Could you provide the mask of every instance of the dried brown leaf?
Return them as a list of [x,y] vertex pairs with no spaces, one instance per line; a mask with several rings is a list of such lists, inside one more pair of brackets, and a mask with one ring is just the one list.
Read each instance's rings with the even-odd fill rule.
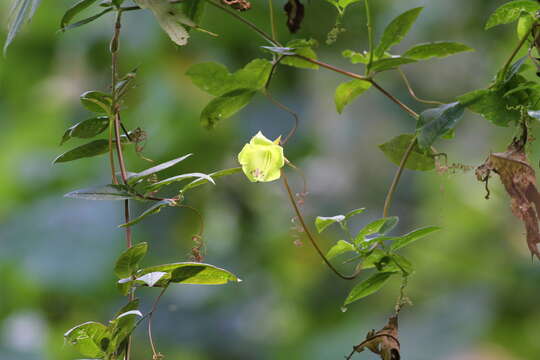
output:
[[392,316],[389,320],[388,324],[380,330],[375,332],[374,330],[369,332],[366,337],[366,340],[354,348],[356,352],[361,352],[367,349],[376,354],[379,355],[382,360],[400,360],[400,347],[398,331],[398,316]]

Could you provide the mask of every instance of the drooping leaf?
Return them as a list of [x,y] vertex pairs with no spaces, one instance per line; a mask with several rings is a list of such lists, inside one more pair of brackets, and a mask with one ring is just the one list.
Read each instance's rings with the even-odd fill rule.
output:
[[346,219],[344,215],[335,215],[337,216],[327,217],[318,216],[315,221],[315,225],[318,232],[318,233],[322,233],[327,227],[335,223],[340,223],[344,221]]
[[440,228],[435,226],[430,226],[413,231],[399,238],[389,247],[393,250],[397,250],[404,247],[409,245],[413,242],[418,240],[432,233],[440,230]]
[[65,30],[66,26],[70,24],[72,19],[81,12],[95,3],[98,0],[80,0],[71,6],[64,14],[64,15],[61,20],[60,27],[63,30]]
[[164,186],[177,182],[195,178],[198,179],[204,179],[211,183],[215,185],[214,181],[209,175],[201,173],[189,173],[187,174],[183,174],[169,178],[163,180],[153,184],[149,185],[148,191],[155,191],[159,189]]
[[385,52],[393,46],[401,42],[408,32],[422,10],[422,7],[418,7],[407,11],[395,18],[386,28],[379,43],[374,52],[375,56],[379,58],[383,56]]
[[342,83],[336,88],[335,95],[335,101],[337,112],[341,114],[346,105],[350,103],[354,99],[363,93],[371,87],[371,83],[367,81],[355,79],[355,80],[350,81]]
[[[317,56],[313,48],[318,46],[317,40],[312,39],[296,39],[289,41],[286,45],[286,47],[293,50],[295,54],[308,58],[317,60]],[[286,56],[281,60],[281,64],[287,65],[299,68],[318,69],[319,67],[318,65],[295,56]]]
[[86,322],[67,331],[64,335],[66,342],[73,346],[81,355],[93,358],[103,358],[107,349],[105,345],[108,345],[110,336],[107,326],[97,322]]
[[107,185],[87,188],[73,191],[64,195],[65,197],[78,199],[91,200],[125,200],[134,198],[134,195],[123,185],[115,185],[111,184]]
[[344,306],[368,296],[376,292],[381,289],[395,272],[380,272],[371,276],[365,280],[359,283],[353,288],[344,302]]
[[109,122],[109,117],[105,116],[99,116],[97,117],[91,118],[80,122],[74,125],[67,129],[62,138],[61,145],[73,137],[78,138],[91,138],[101,133],[108,128]]
[[540,5],[537,1],[523,0],[517,0],[515,1],[510,1],[496,9],[490,16],[485,26],[486,30],[498,25],[503,24],[507,24],[515,21],[519,18],[522,13],[528,13],[532,15],[537,11],[540,10]]
[[442,41],[438,42],[419,44],[414,46],[402,54],[403,57],[418,60],[424,60],[436,57],[442,58],[445,57],[462,52],[475,51],[470,47],[461,43],[453,42]]
[[70,150],[60,155],[53,160],[53,164],[67,162],[77,160],[83,158],[93,157],[99,155],[109,152],[109,144],[108,140],[102,139],[98,139]]
[[422,112],[418,121],[417,137],[419,146],[422,148],[428,148],[440,137],[454,129],[458,121],[462,118],[465,108],[460,102],[453,102],[455,103],[445,104],[435,108],[429,109]]
[[164,199],[166,200],[159,201],[155,203],[149,208],[147,209],[137,217],[129,222],[121,225],[118,227],[125,227],[132,226],[138,223],[144,219],[146,217],[160,212],[162,208],[170,206],[175,206],[176,203],[172,200],[168,199]]
[[[411,134],[402,134],[379,146],[381,150],[394,164],[399,165],[408,147],[409,147],[415,136]],[[412,170],[427,171],[435,169],[435,162],[432,150],[430,149],[423,150],[418,147],[418,145],[415,146],[404,167]]]
[[191,153],[186,155],[155,166],[138,173],[134,173],[130,174],[127,180],[129,184],[134,184],[145,178],[158,172],[162,171],[171,167],[183,161],[193,155]]
[[335,245],[330,248],[326,255],[327,259],[331,259],[335,257],[339,256],[348,252],[352,252],[356,251],[354,245],[344,240],[339,240]]
[[250,89],[239,89],[228,93],[214,99],[202,110],[200,121],[205,128],[210,129],[216,126],[221,121],[229,118],[249,104],[256,92]]
[[191,79],[194,84],[202,90],[214,96],[223,96],[236,90],[260,90],[265,86],[272,68],[272,64],[267,59],[255,59],[236,72],[231,74],[226,67],[219,63],[211,62],[196,64],[190,67],[186,73]]
[[148,250],[148,243],[144,242],[141,242],[124,251],[117,260],[114,270],[115,274],[119,279],[129,277],[134,274],[138,267],[139,262],[143,259],[146,254]]
[[[226,169],[207,174],[213,179],[214,179],[233,174],[238,173],[242,171],[242,167],[237,167],[235,168]],[[187,185],[183,187],[181,191],[182,193],[186,191],[200,186],[206,184],[210,183],[210,181],[206,179],[198,179],[193,181]]]
[[371,66],[371,71],[376,72],[380,72],[394,69],[402,65],[416,62],[417,60],[410,58],[408,58],[397,56],[396,57],[384,58],[373,62]]
[[13,41],[18,33],[21,29],[24,24],[30,21],[34,14],[41,1],[42,0],[13,0],[13,3],[9,12],[8,23],[8,34],[4,43],[3,52],[4,56],[6,56],[8,47]]
[[111,114],[112,98],[111,96],[112,95],[97,91],[87,91],[80,96],[80,100],[83,106],[89,110],[95,113],[100,114]]

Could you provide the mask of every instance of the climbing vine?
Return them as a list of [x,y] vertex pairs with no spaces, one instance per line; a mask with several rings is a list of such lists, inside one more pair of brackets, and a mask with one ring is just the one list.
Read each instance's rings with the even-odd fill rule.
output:
[[[113,1],[79,0],[66,11],[60,22],[61,31],[76,30],[107,14],[115,17],[109,49],[110,59],[110,86],[106,89],[85,91],[80,97],[81,105],[89,111],[88,118],[68,128],[60,139],[62,147],[73,138],[88,139],[88,143],[66,150],[53,161],[55,165],[104,154],[110,168],[111,182],[66,193],[68,198],[119,202],[123,211],[126,250],[119,255],[114,269],[119,292],[126,297],[126,303],[107,324],[91,321],[76,326],[65,333],[66,340],[84,356],[96,359],[131,359],[131,333],[145,322],[154,360],[163,357],[152,335],[152,318],[167,287],[185,284],[217,285],[241,281],[232,272],[204,262],[204,217],[189,200],[190,190],[206,184],[216,185],[217,178],[243,173],[249,182],[267,183],[280,179],[293,212],[295,229],[305,235],[326,266],[340,279],[354,282],[340,306],[344,312],[351,304],[380,291],[391,278],[400,277],[401,285],[387,323],[381,330],[369,332],[345,358],[370,350],[384,360],[400,359],[398,321],[401,308],[411,303],[406,292],[414,267],[413,261],[403,256],[400,250],[441,230],[436,226],[422,226],[403,234],[394,234],[399,218],[391,211],[392,200],[404,171],[469,171],[471,166],[460,164],[447,165],[450,154],[440,153],[435,146],[437,142],[455,137],[455,129],[466,110],[479,114],[494,126],[508,127],[513,138],[504,152],[491,153],[485,162],[476,168],[476,178],[484,183],[489,198],[488,180],[496,173],[510,197],[512,211],[525,225],[527,245],[532,255],[539,257],[540,230],[538,226],[540,203],[534,168],[527,159],[527,148],[531,140],[530,129],[540,117],[540,86],[526,72],[530,68],[540,77],[540,3],[532,0],[511,1],[496,9],[488,18],[485,28],[517,22],[517,39],[514,48],[488,86],[456,97],[448,103],[418,97],[401,66],[474,50],[465,44],[446,40],[415,45],[398,55],[393,48],[402,42],[424,9],[419,6],[397,15],[383,30],[380,38],[376,40],[370,0],[325,0],[337,10],[335,26],[328,30],[327,43],[336,42],[343,31],[365,31],[368,36],[366,49],[343,49],[342,56],[359,70],[352,72],[326,62],[317,57],[318,41],[310,38],[295,38],[284,43],[277,35],[277,21],[282,21],[292,35],[296,33],[309,13],[309,5],[300,0],[287,0],[279,14],[273,0],[254,2],[243,0],[155,0]],[[188,154],[141,170],[130,169],[123,154],[131,148],[146,162],[143,144],[149,136],[143,128],[132,128],[122,112],[125,97],[137,81],[137,70],[120,73],[123,20],[131,12],[146,10],[176,45],[182,46],[190,42],[190,32],[199,31],[214,37],[211,24],[204,24],[204,12],[218,11],[237,20],[237,25],[258,34],[264,43],[258,45],[261,55],[233,73],[221,63],[205,62],[191,66],[185,73],[197,87],[214,97],[201,111],[200,124],[209,130],[218,131],[220,123],[232,117],[251,103],[255,96],[262,95],[291,119],[291,131],[273,140],[265,137],[263,128],[238,152],[238,167],[207,173],[193,172],[162,179],[159,173],[197,155]],[[280,95],[271,92],[272,80],[282,66],[331,72],[348,80],[340,84],[333,93],[337,114],[367,91],[377,92],[415,121],[408,133],[397,135],[377,147],[398,167],[380,209],[381,216],[353,233],[348,221],[366,210],[362,207],[335,215],[318,216],[312,221],[305,217],[302,210],[310,180],[287,157],[287,143],[296,133],[301,116],[280,102]],[[192,236],[193,248],[190,261],[149,266],[142,263],[150,245],[136,240],[136,224],[168,208],[195,212],[201,230]],[[34,14],[40,0],[15,0],[11,12],[10,27],[4,49],[5,53],[23,24]],[[391,71],[397,72],[411,98],[428,110],[417,111],[388,90],[378,75]],[[328,249],[323,249],[316,237],[331,226],[338,226],[344,234]],[[137,294],[147,288],[159,288],[151,310],[145,314],[140,310]],[[345,29],[341,21],[350,11],[363,11],[367,20],[363,28]],[[268,24],[253,23],[244,13],[257,6],[267,6]],[[301,176],[305,189],[294,191],[287,176]],[[130,203],[145,202],[149,206],[140,214],[132,215]],[[343,263],[354,269],[350,274],[341,270]]]

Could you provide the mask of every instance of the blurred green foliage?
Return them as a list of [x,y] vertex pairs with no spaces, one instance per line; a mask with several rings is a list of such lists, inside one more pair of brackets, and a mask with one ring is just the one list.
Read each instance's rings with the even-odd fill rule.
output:
[[[114,261],[124,248],[120,205],[64,199],[61,195],[75,189],[108,182],[108,165],[104,156],[52,166],[52,160],[67,149],[58,145],[66,128],[90,116],[79,104],[79,95],[88,90],[107,90],[110,62],[107,50],[113,19],[107,15],[86,27],[58,34],[60,18],[71,1],[45,1],[30,24],[24,28],[0,63],[0,173],[0,359],[75,359],[75,351],[62,343],[64,331],[90,318],[105,322],[124,303],[115,286]],[[400,281],[340,312],[340,305],[353,284],[336,280],[308,245],[295,246],[291,209],[279,184],[252,184],[240,174],[220,179],[216,187],[203,187],[190,193],[185,201],[205,213],[207,261],[231,270],[245,282],[213,289],[187,285],[169,290],[153,323],[160,352],[175,360],[246,359],[340,359],[372,329],[381,327],[392,309]],[[491,182],[492,198],[484,201],[484,189],[471,172],[452,174],[406,172],[395,199],[393,213],[402,219],[395,231],[402,234],[419,224],[438,225],[444,229],[421,244],[404,251],[417,267],[410,280],[408,293],[415,305],[404,310],[400,322],[402,351],[408,359],[486,359],[495,360],[534,359],[540,350],[536,332],[540,322],[539,295],[540,269],[528,253],[521,225],[511,214],[508,197],[498,181]],[[210,8],[202,26],[219,35],[218,39],[195,31],[188,47],[174,47],[149,14],[140,11],[126,14],[120,62],[123,73],[138,67],[137,87],[129,94],[123,119],[132,128],[139,126],[149,134],[143,155],[162,162],[190,152],[195,155],[178,166],[182,172],[207,172],[236,166],[236,153],[261,129],[270,139],[287,133],[292,123],[289,116],[260,96],[239,114],[209,131],[199,125],[200,110],[212,98],[192,84],[185,71],[198,62],[219,61],[233,71],[266,54],[259,47],[267,44],[239,23]],[[380,94],[368,92],[338,115],[334,106],[333,89],[344,80],[334,73],[281,67],[271,87],[274,96],[301,114],[299,134],[289,142],[286,155],[308,175],[309,191],[304,208],[306,214],[330,216],[363,206],[370,210],[349,225],[357,229],[379,217],[395,167],[376,146],[415,128],[411,120]],[[516,44],[514,26],[500,26],[486,32],[483,27],[491,11],[505,1],[469,1],[385,0],[372,3],[376,36],[381,36],[383,26],[398,14],[417,5],[427,7],[399,50],[403,51],[419,41],[449,40],[463,42],[477,51],[403,68],[420,96],[450,102],[457,96],[487,84]],[[197,231],[197,218],[187,210],[169,209],[157,217],[150,217],[135,228],[135,241],[147,241],[152,249],[145,265],[181,261],[189,255],[192,235]],[[448,153],[449,161],[478,166],[491,151],[502,151],[514,134],[511,129],[494,127],[478,116],[466,111],[453,140],[443,142],[437,149]],[[321,60],[355,70],[340,54],[343,49],[362,50],[366,43],[364,10],[360,3],[349,6],[342,25],[347,29],[335,43],[318,48]],[[335,21],[335,10],[326,2],[313,0],[306,4],[306,18],[298,37],[313,37],[323,44]],[[424,109],[410,99],[397,74],[389,73],[381,77],[391,91],[417,110]],[[143,329],[137,331],[133,360],[148,359],[151,355]],[[254,6],[245,16],[268,29],[265,2],[253,1]],[[127,154],[130,170],[139,171],[149,166],[133,152]],[[284,14],[280,11],[278,33],[284,44],[291,37],[286,31]],[[145,288],[141,308],[148,310],[156,293]],[[337,235],[329,230],[321,239],[328,249]],[[537,163],[539,150],[536,144],[531,148],[532,162]],[[10,3],[2,1],[0,12],[5,18]],[[300,192],[301,178],[292,183]],[[145,209],[134,204],[137,214]]]

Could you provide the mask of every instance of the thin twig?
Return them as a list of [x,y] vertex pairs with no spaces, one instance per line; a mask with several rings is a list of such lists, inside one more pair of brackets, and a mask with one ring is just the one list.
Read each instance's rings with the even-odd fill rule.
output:
[[352,280],[357,278],[361,271],[357,270],[351,275],[345,275],[338,271],[327,258],[319,246],[315,238],[312,234],[309,228],[306,224],[303,216],[300,211],[288,182],[287,177],[284,171],[282,170],[283,183],[288,195],[289,200],[303,229],[311,243],[325,263],[336,275],[345,280]]
[[284,146],[289,140],[295,134],[298,127],[299,121],[299,119],[298,114],[288,107],[277,100],[267,91],[265,91],[264,94],[273,104],[290,114],[293,118],[294,123],[293,126],[286,137],[281,141],[281,145]]
[[148,332],[149,340],[151,347],[153,355],[153,359],[159,359],[159,354],[156,349],[153,339],[152,332],[152,323],[153,315],[157,308],[157,306],[160,300],[167,289],[169,287],[164,287],[154,302],[151,310],[148,314]]
[[503,78],[506,76],[506,72],[508,68],[511,64],[514,58],[520,50],[525,43],[529,36],[533,31],[534,27],[534,23],[530,30],[526,33],[517,45],[505,63],[501,71],[501,75]]
[[401,76],[406,86],[408,91],[412,98],[419,102],[427,104],[438,105],[444,105],[445,103],[437,101],[429,100],[422,99],[417,96],[404,72],[398,67],[397,69]]
[[365,0],[365,6],[366,16],[367,20],[366,23],[368,34],[368,43],[369,57],[368,62],[366,65],[366,75],[368,75],[373,61],[374,53],[373,27],[372,24],[371,13],[368,0]]
[[413,151],[417,141],[416,137],[414,137],[405,152],[400,162],[399,167],[394,177],[387,194],[384,205],[383,213],[383,217],[388,217],[389,209],[391,205],[392,199],[405,167],[406,163]]

